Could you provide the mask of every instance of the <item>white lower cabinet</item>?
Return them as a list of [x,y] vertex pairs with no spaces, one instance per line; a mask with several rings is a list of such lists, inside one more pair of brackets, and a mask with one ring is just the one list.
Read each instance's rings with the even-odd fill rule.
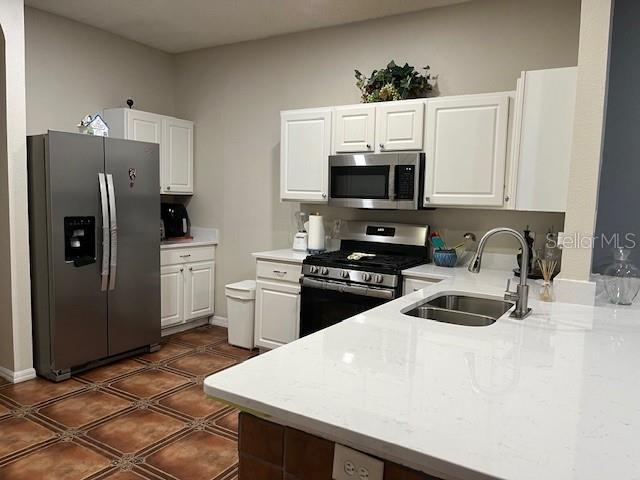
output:
[[299,280],[301,273],[301,265],[268,261],[258,261],[257,268],[255,324],[255,342],[256,346],[267,349],[272,349],[283,345],[299,338],[300,297],[301,291]]
[[178,325],[194,319],[210,316],[214,315],[215,246],[205,246],[203,247],[187,247],[161,251],[161,324],[162,328]]
[[423,289],[432,286],[440,281],[439,279],[434,279],[419,277],[404,277],[403,284],[403,295],[409,294]]
[[185,320],[189,320],[206,316],[213,315],[214,308],[214,261],[208,261],[188,265],[185,275],[186,294],[185,305]]
[[184,286],[183,273],[184,267],[181,265],[173,265],[171,266],[161,267],[161,327],[163,328],[182,323],[184,320]]

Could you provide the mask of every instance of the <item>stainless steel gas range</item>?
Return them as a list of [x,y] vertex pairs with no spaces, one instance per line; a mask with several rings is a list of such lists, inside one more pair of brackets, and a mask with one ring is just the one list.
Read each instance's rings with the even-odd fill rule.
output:
[[402,292],[402,270],[429,262],[428,236],[429,226],[383,223],[349,222],[341,228],[341,250],[308,256],[303,263],[302,290],[300,324],[300,335],[304,336],[315,332],[401,296]]

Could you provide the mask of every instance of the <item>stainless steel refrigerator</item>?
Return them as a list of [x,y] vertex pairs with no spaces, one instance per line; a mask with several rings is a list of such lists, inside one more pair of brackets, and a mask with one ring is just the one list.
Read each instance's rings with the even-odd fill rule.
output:
[[29,208],[34,352],[37,374],[53,380],[63,380],[75,372],[139,351],[156,349],[160,338],[160,244],[159,144],[50,131],[46,134],[28,137]]

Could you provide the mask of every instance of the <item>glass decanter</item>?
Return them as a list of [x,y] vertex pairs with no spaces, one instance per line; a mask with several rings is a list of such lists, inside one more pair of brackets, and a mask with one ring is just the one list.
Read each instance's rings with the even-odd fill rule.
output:
[[614,263],[607,267],[604,272],[604,286],[610,302],[614,304],[623,305],[630,305],[638,294],[640,290],[640,271],[629,259],[631,250],[619,247],[613,250]]

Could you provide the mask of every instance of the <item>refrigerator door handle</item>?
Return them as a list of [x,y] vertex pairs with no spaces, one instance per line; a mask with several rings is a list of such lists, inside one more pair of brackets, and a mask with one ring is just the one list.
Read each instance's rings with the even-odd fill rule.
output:
[[116,284],[117,262],[117,241],[118,237],[117,230],[116,204],[115,195],[115,191],[113,182],[113,178],[111,174],[106,174],[107,182],[109,205],[109,213],[110,219],[109,223],[110,239],[110,267],[109,290],[114,290]]
[[101,203],[102,223],[102,257],[101,280],[101,291],[107,291],[109,273],[109,253],[110,249],[109,224],[109,218],[106,181],[104,173],[98,173]]

